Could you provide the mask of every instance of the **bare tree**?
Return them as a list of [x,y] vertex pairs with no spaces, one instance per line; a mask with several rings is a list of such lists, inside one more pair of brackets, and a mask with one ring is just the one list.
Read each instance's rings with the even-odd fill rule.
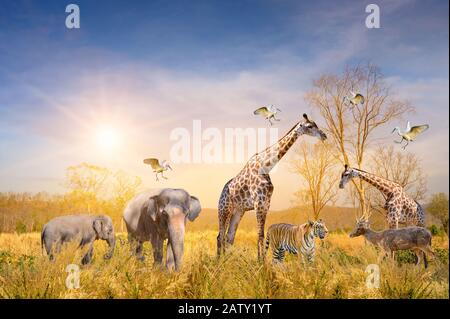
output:
[[[427,179],[422,168],[420,159],[412,153],[401,151],[396,151],[392,145],[388,147],[380,146],[379,145],[371,155],[371,170],[374,174],[392,181],[399,183],[412,198],[417,201],[421,201],[425,199],[427,188]],[[383,193],[370,191],[368,196],[371,200],[371,207],[381,212],[386,199],[385,199]]]
[[304,188],[296,193],[297,198],[302,202],[306,201],[310,203],[313,211],[313,217],[317,220],[323,208],[330,203],[334,203],[337,193],[337,175],[334,169],[337,163],[335,156],[333,155],[331,146],[325,143],[310,144],[303,141],[295,150],[294,157],[290,162],[292,170],[303,177]]
[[[313,89],[305,95],[306,100],[314,109],[318,110],[324,119],[328,136],[341,162],[358,168],[362,168],[368,150],[376,137],[377,129],[408,112],[413,109],[409,102],[396,99],[378,67],[369,63],[363,66],[347,67],[341,76],[331,74],[323,75],[313,82]],[[369,209],[366,199],[365,186],[359,178],[352,181],[356,191],[356,200],[363,214]],[[355,106],[345,102],[344,97],[348,96],[351,90],[361,93],[365,99],[364,104]]]
[[110,176],[111,172],[106,168],[101,167],[93,165],[86,163],[82,163],[75,166],[69,166],[66,170],[66,178],[65,185],[70,189],[74,191],[80,191],[86,193],[98,195],[104,190],[106,181]]

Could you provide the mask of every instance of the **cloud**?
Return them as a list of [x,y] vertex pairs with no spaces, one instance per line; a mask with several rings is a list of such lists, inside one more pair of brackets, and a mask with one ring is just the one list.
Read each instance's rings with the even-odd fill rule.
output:
[[[264,104],[273,104],[281,108],[280,134],[286,131],[309,109],[303,98],[313,79],[325,72],[340,72],[347,63],[356,63],[369,59],[382,68],[399,97],[410,99],[417,108],[416,114],[407,116],[410,121],[430,123],[431,129],[411,146],[429,169],[431,190],[448,189],[448,170],[440,167],[448,167],[448,56],[448,29],[435,14],[418,19],[418,27],[407,28],[418,14],[397,18],[419,3],[412,1],[383,1],[379,3],[382,10],[382,30],[368,30],[365,26],[365,5],[349,2],[319,2],[313,6],[296,6],[280,27],[273,28],[280,33],[253,39],[243,29],[234,37],[229,33],[226,42],[216,41],[212,47],[196,38],[195,44],[172,53],[173,63],[158,63],[161,54],[176,46],[160,51],[158,45],[143,47],[141,52],[92,43],[79,43],[72,37],[54,38],[46,31],[21,30],[15,38],[0,36],[0,56],[11,62],[0,70],[0,124],[0,166],[0,190],[15,189],[30,189],[24,180],[16,180],[16,176],[34,176],[35,171],[44,171],[51,177],[64,175],[64,167],[84,161],[121,168],[143,177],[149,187],[154,179],[147,167],[142,165],[142,158],[152,155],[166,157],[172,144],[169,138],[170,131],[177,127],[191,128],[193,119],[201,119],[203,127],[216,127],[222,130],[227,127],[265,127],[267,123],[252,114],[254,109]],[[168,185],[188,186],[198,193],[207,192],[210,196],[205,206],[214,206],[223,184],[241,169],[242,165],[213,166],[185,165],[174,170]],[[125,136],[127,144],[117,154],[100,154],[91,140],[96,126],[112,122]],[[288,198],[299,182],[282,166],[273,177],[277,185],[272,207],[285,207],[290,205]],[[146,23],[141,23],[141,31],[132,34],[132,39],[143,45],[147,37],[141,37]],[[424,33],[432,34],[440,40],[428,43]],[[184,53],[191,58],[198,54],[195,60],[176,58]],[[44,186],[58,190],[58,185],[49,181]],[[199,177],[204,177],[207,182],[189,183]],[[314,113],[313,118],[320,124],[322,120]],[[74,38],[84,38],[89,33],[83,33]],[[33,186],[40,191],[37,181]],[[437,35],[438,28],[444,31]]]

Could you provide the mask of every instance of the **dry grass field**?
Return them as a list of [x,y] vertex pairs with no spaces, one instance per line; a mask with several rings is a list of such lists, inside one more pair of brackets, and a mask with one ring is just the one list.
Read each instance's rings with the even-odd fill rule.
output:
[[[96,242],[93,264],[81,268],[80,289],[68,289],[65,285],[67,264],[80,264],[82,253],[73,246],[69,246],[60,254],[55,262],[49,262],[40,247],[40,237],[38,233],[13,234],[0,234],[0,298],[449,298],[448,237],[433,237],[433,246],[438,256],[427,270],[414,266],[412,256],[407,253],[400,254],[396,260],[387,258],[361,238],[350,239],[346,233],[331,233],[324,242],[317,241],[317,254],[315,264],[306,267],[294,257],[289,257],[283,265],[272,264],[269,258],[263,265],[256,261],[256,231],[238,230],[235,246],[221,259],[216,259],[216,230],[191,230],[187,232],[185,244],[185,257],[182,271],[176,274],[154,266],[150,245],[145,244],[146,262],[140,262],[130,255],[129,246],[125,242],[126,234],[118,233],[123,243],[118,243],[112,260],[106,261],[101,257],[107,248],[104,242]],[[370,264],[378,264],[380,268],[380,288],[366,288],[366,267]]]

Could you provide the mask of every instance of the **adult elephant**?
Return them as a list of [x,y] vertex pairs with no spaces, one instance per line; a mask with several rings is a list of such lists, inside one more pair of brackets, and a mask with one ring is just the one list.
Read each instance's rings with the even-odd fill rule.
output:
[[45,248],[50,260],[54,260],[54,253],[59,253],[61,249],[62,244],[74,241],[79,241],[79,247],[90,246],[82,261],[83,265],[90,263],[93,255],[93,245],[94,241],[99,239],[107,241],[110,250],[104,256],[105,259],[110,259],[113,254],[115,246],[115,238],[113,224],[111,218],[105,215],[100,215],[96,216],[90,215],[68,215],[54,218],[44,225],[41,235],[41,246]]
[[125,208],[123,216],[127,229],[129,242],[137,244],[133,249],[140,260],[144,260],[142,246],[145,241],[150,241],[153,247],[154,262],[161,265],[163,257],[163,244],[167,238],[167,250],[166,265],[169,270],[174,267],[177,272],[181,267],[184,249],[184,240],[186,220],[194,221],[200,213],[201,209],[200,201],[183,189],[175,189],[167,188],[161,190],[145,192],[138,195],[129,202]]

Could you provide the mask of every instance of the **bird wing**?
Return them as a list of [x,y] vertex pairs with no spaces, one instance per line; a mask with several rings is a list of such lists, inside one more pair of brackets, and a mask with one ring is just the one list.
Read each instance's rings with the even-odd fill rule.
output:
[[429,125],[425,124],[426,125],[412,126],[410,132],[406,134],[412,139],[413,139],[425,131],[429,128]]
[[158,169],[160,167],[159,160],[155,158],[148,158],[143,160],[144,164],[149,164],[154,169]]
[[362,96],[362,95],[358,93],[358,94],[354,95],[356,96],[354,97],[350,100],[351,103],[355,105],[364,104],[364,96]]
[[406,132],[409,132],[411,129],[411,125],[409,121],[408,120],[406,127]]
[[268,112],[268,108],[264,106],[265,107],[261,107],[257,109],[254,111],[254,115],[260,115],[258,114],[266,115]]
[[365,103],[365,99],[363,95],[359,94],[357,94],[356,98],[358,99],[358,103],[363,104]]

